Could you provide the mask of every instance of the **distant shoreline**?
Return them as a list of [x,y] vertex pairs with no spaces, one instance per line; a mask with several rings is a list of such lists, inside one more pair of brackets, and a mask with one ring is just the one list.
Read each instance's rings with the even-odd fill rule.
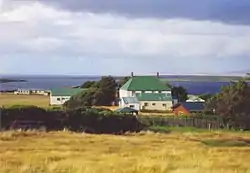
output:
[[10,79],[2,78],[1,80],[0,78],[0,83],[4,83],[17,82],[28,82],[26,80],[16,79]]

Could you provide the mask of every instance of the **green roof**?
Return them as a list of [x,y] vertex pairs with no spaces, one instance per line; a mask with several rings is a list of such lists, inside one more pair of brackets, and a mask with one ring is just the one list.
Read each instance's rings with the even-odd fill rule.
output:
[[172,97],[171,94],[161,93],[144,93],[140,94],[137,94],[137,97],[139,101],[172,101]]
[[138,101],[137,97],[122,97],[123,100],[125,104],[128,104],[139,103],[139,99]]
[[170,91],[171,89],[162,82],[157,77],[151,76],[136,76],[131,78],[119,89],[130,91]]
[[51,96],[72,96],[77,94],[87,89],[77,88],[58,88],[56,89],[52,89],[51,92]]

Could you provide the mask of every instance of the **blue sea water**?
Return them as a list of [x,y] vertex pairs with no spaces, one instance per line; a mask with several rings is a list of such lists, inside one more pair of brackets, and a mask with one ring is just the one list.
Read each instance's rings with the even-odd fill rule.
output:
[[[4,83],[0,84],[0,91],[7,90],[14,90],[19,88],[22,89],[49,89],[61,87],[67,87],[78,86],[89,80],[98,80],[102,77],[98,76],[5,76],[6,78],[11,79],[19,79],[26,80],[26,82],[16,82]],[[187,89],[188,93],[191,94],[200,94],[209,93],[214,94],[219,92],[221,88],[221,87],[225,86],[229,84],[229,82],[211,82],[189,81],[175,81],[173,82],[168,82],[172,85],[177,86],[182,86]],[[164,77],[168,78],[167,76]],[[170,75],[169,78],[171,78]]]

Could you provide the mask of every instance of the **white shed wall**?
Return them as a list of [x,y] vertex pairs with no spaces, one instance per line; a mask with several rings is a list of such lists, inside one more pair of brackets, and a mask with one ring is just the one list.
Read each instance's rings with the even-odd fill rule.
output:
[[50,105],[63,105],[64,103],[70,99],[70,96],[50,96]]

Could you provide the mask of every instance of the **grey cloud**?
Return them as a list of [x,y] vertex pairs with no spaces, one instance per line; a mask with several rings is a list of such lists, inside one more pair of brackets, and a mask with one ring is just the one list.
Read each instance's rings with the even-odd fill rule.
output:
[[146,17],[153,18],[186,18],[196,20],[208,20],[217,21],[234,24],[250,24],[250,0],[37,0],[39,1],[51,4],[56,6],[62,8],[72,11],[85,11],[97,13],[111,13],[124,15],[128,17],[142,18]]

